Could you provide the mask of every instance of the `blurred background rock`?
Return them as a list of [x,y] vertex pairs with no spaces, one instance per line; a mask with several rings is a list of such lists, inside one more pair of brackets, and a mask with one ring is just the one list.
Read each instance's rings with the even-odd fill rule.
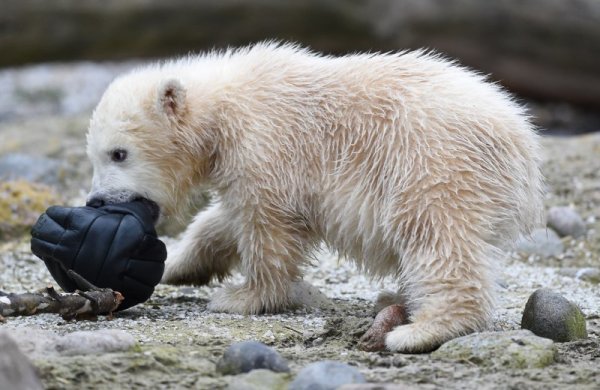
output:
[[3,54],[0,61],[3,66],[45,61],[90,59],[98,60],[177,55],[209,48],[243,44],[273,38],[299,42],[320,51],[337,54],[357,50],[397,50],[403,48],[430,47],[460,59],[465,63],[492,74],[514,90],[533,97],[556,99],[599,107],[600,99],[600,2],[596,0],[306,0],[295,1],[275,0],[61,0],[4,0],[0,20],[0,48]]
[[391,51],[427,47],[442,53],[491,76],[517,94],[529,107],[543,134],[572,135],[600,130],[600,0],[300,0],[296,1],[272,0],[2,0],[0,13],[0,181],[25,180],[46,184],[72,203],[82,203],[90,181],[91,169],[85,157],[85,131],[91,111],[109,82],[117,75],[146,61],[230,46],[238,46],[266,39],[293,41],[328,54],[341,54],[358,51]]

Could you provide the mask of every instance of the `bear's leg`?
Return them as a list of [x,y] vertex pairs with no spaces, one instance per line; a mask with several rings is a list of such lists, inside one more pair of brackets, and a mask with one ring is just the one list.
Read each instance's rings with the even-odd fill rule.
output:
[[236,242],[230,230],[230,219],[226,217],[220,204],[215,204],[198,214],[185,231],[181,240],[168,250],[168,258],[165,265],[165,271],[161,283],[176,284],[190,284],[203,285],[208,283],[215,278],[220,281],[229,275],[231,268],[240,262]]
[[216,292],[208,306],[210,311],[246,314],[254,314],[279,312],[303,304],[296,298],[300,295],[292,292],[300,286],[302,277],[300,266],[305,260],[308,249],[308,235],[304,228],[293,228],[293,221],[278,221],[272,218],[272,213],[261,214],[257,211],[254,216],[258,221],[245,225],[239,240],[239,250],[242,260],[241,270],[246,278],[245,282],[240,285],[229,285]]
[[486,263],[496,256],[495,249],[488,244],[454,236],[448,241],[439,243],[438,248],[432,251],[420,250],[418,255],[404,257],[406,268],[403,277],[405,283],[403,290],[407,295],[408,310],[410,314],[410,324],[398,326],[386,335],[386,348],[392,351],[408,353],[429,352],[443,343],[453,338],[483,329],[488,323],[493,306],[493,286]]

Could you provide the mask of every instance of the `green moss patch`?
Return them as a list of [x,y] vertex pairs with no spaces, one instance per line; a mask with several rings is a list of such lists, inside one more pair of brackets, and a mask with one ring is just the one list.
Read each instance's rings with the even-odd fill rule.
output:
[[36,221],[40,214],[44,212],[50,205],[63,203],[62,198],[49,187],[39,184],[31,183],[24,181],[9,181],[7,182],[0,182],[0,239],[6,239],[19,237],[27,233]]

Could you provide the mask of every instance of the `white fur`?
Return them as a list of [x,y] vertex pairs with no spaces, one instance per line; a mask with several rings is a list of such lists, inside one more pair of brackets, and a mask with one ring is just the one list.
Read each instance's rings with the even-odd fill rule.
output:
[[[337,58],[322,56],[294,46],[265,43],[242,49],[215,52],[142,68],[116,80],[105,93],[91,121],[87,148],[94,167],[93,195],[103,195],[111,202],[139,194],[157,202],[165,215],[176,215],[191,189],[202,185],[214,189],[219,201],[196,217],[177,246],[170,249],[163,282],[205,284],[213,278],[222,279],[238,264],[247,280],[241,286],[225,286],[208,305],[212,310],[241,313],[276,312],[296,305],[289,287],[300,280],[307,257],[321,241],[355,261],[360,269],[375,277],[395,276],[409,309],[411,324],[400,326],[388,334],[386,344],[390,350],[408,352],[427,351],[449,339],[485,327],[493,306],[493,269],[502,252],[497,248],[541,222],[542,205],[538,139],[522,107],[497,85],[486,82],[485,78],[438,56],[421,51],[392,54],[355,54]],[[106,156],[115,146],[130,149],[131,158],[124,163],[114,164]]]

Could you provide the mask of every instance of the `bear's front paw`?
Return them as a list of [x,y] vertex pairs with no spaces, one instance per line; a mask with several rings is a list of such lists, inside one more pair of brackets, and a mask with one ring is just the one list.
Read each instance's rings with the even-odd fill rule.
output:
[[212,274],[206,271],[197,264],[192,264],[183,261],[177,257],[170,256],[165,263],[165,267],[163,275],[161,279],[161,283],[175,285],[181,285],[188,284],[200,286],[208,284],[211,280]]
[[215,312],[220,312],[240,314],[253,314],[274,313],[282,311],[289,306],[285,295],[270,292],[260,291],[256,289],[251,289],[245,286],[229,286],[219,289],[213,296],[211,301],[208,306],[208,310]]

